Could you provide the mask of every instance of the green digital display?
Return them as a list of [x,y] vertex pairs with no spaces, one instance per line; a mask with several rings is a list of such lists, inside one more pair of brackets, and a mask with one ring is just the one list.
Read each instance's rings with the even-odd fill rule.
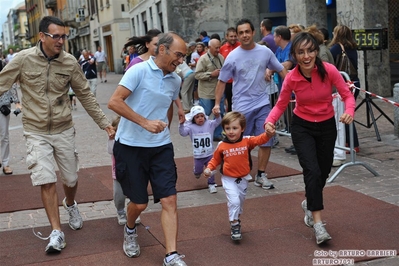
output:
[[387,28],[382,28],[378,29],[356,29],[352,31],[354,40],[357,44],[357,49],[360,50],[376,50],[387,49],[388,45],[388,39],[387,32],[388,32]]

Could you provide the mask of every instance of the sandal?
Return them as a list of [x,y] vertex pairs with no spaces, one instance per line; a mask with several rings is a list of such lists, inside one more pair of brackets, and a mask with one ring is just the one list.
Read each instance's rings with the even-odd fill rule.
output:
[[8,166],[4,166],[3,169],[3,173],[7,175],[9,175],[13,173],[13,172],[12,168]]

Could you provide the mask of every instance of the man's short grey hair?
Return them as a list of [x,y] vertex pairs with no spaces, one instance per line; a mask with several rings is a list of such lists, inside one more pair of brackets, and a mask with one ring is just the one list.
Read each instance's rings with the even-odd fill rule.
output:
[[155,50],[155,54],[158,55],[159,53],[159,49],[160,45],[163,45],[168,49],[173,42],[174,40],[174,36],[176,36],[180,37],[177,33],[173,32],[169,32],[167,33],[161,34],[160,33],[158,42],[157,47]]

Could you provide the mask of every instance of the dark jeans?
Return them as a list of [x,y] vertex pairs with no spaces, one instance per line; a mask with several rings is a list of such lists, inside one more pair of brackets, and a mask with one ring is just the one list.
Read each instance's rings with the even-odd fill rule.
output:
[[291,134],[293,143],[296,150],[300,165],[303,169],[303,173],[304,179],[308,210],[313,211],[323,210],[323,197],[322,193],[328,177],[331,170],[331,166],[333,161],[333,153],[337,134],[335,121],[334,117],[322,122],[310,122],[302,119],[294,114],[292,124],[292,130]]
[[[208,117],[209,116],[212,114],[212,110],[215,104],[215,100],[213,99],[208,99],[200,98],[199,101],[200,106],[204,107],[205,113]],[[213,138],[222,138],[222,132],[223,130],[221,124],[215,128]],[[223,118],[224,114],[224,96],[223,96],[220,102],[220,109],[221,115]]]
[[227,101],[227,108],[228,112],[231,112],[232,110],[232,83],[226,83],[225,91],[224,92],[225,98]]

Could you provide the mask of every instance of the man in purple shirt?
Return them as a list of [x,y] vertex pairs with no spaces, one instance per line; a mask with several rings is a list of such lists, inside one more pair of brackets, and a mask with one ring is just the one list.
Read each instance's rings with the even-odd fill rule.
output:
[[272,21],[269,19],[264,19],[263,21],[262,19],[260,26],[260,30],[263,36],[262,41],[266,42],[269,48],[275,53],[278,47],[275,43],[273,34],[272,33]]
[[[218,78],[219,79],[215,90],[215,105],[213,109],[214,112],[220,112],[220,104],[227,80],[233,79],[233,87],[232,110],[240,112],[246,117],[247,124],[243,135],[258,135],[264,132],[262,128],[262,117],[266,118],[270,111],[270,105],[268,89],[271,86],[270,79],[265,80],[266,69],[268,68],[279,73],[283,79],[288,72],[281,64],[271,50],[264,46],[254,42],[255,29],[251,21],[247,19],[242,19],[236,23],[236,31],[240,42],[240,46],[230,52],[223,65]],[[258,174],[256,175],[254,184],[265,189],[271,189],[275,187],[267,178],[265,171],[270,156],[273,140],[269,140],[266,144],[260,146],[258,153]]]

